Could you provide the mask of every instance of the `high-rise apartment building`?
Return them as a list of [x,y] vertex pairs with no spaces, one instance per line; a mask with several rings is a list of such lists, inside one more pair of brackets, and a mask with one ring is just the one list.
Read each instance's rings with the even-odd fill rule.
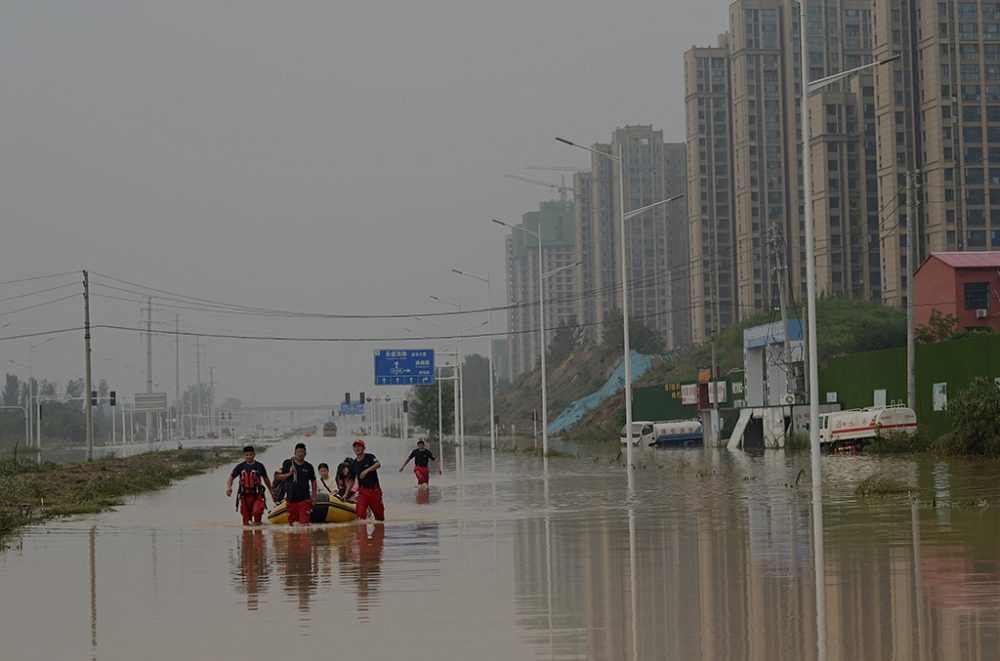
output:
[[[667,347],[672,348],[689,344],[692,340],[690,265],[690,254],[687,201],[682,198],[665,205],[666,223],[666,260],[665,267],[668,280],[669,295],[668,308],[670,327],[665,337]],[[686,195],[687,179],[686,143],[665,143],[663,150],[663,166],[666,196]]]
[[[685,53],[687,132],[691,169],[688,186],[692,250],[691,296],[696,338],[705,339],[716,316],[722,329],[738,318],[771,309],[779,302],[781,282],[788,283],[789,300],[805,298],[805,237],[801,150],[801,109],[799,4],[790,0],[737,0],[729,6],[730,31],[714,47],[694,48]],[[829,239],[829,246],[854,239],[853,224],[868,225],[867,196],[873,193],[872,174],[858,168],[829,176],[831,162],[870,146],[852,113],[864,110],[864,94],[872,95],[870,88],[859,88],[855,96],[831,99],[829,105],[843,105],[843,123],[822,121],[815,144],[831,150],[832,157],[823,159],[823,201],[829,199],[829,210],[846,203],[842,216],[816,213],[817,233]],[[872,10],[870,0],[808,0],[806,4],[808,79],[813,80],[867,63],[872,60]],[[842,280],[836,289],[870,298],[869,273],[853,263],[834,264],[844,256],[832,249],[824,277]],[[730,261],[729,270],[711,259],[713,252]],[[826,91],[842,94],[846,83],[836,83]],[[862,204],[856,216],[847,217],[852,204]],[[845,266],[855,279],[843,283]],[[833,188],[852,186],[849,196]],[[708,309],[707,300],[717,304],[717,310]],[[734,289],[728,296],[724,291],[731,282]],[[832,218],[841,225],[825,227]]]
[[[507,302],[510,307],[508,314],[510,334],[508,371],[512,379],[533,369],[540,360],[538,330],[541,326],[538,281],[538,240],[526,232],[513,230],[506,238],[507,264]],[[573,264],[576,259],[573,203],[550,201],[541,203],[539,211],[523,214],[521,226],[542,236],[542,273]],[[547,341],[559,326],[570,322],[576,316],[576,275],[573,268],[567,268],[544,279],[545,295],[545,326],[548,330]]]
[[870,71],[846,81],[841,91],[819,91],[810,97],[814,204],[817,288],[818,295],[881,303],[880,221],[877,188],[874,85]]
[[734,201],[732,163],[732,100],[730,88],[730,65],[728,35],[720,35],[717,47],[690,48],[684,55],[686,130],[688,168],[687,197],[689,228],[689,261],[683,270],[676,270],[675,275],[689,277],[692,338],[695,342],[704,342],[715,332],[733,325],[738,319],[735,278],[733,205]]
[[576,313],[577,321],[582,324],[581,335],[588,343],[595,343],[600,334],[596,322],[596,284],[598,277],[594,268],[595,260],[592,218],[591,176],[590,172],[579,172],[574,174],[573,182],[574,196],[576,261],[581,262],[575,273],[577,294]]
[[[993,1],[880,0],[876,5],[875,28],[875,55],[880,60],[899,53],[902,59],[876,74],[879,196],[883,208],[881,240],[884,302],[900,306],[906,303],[910,274],[931,251],[1000,250],[1000,210],[1000,176],[1000,3]],[[906,172],[918,172],[919,188],[914,189],[915,263],[906,263],[907,222],[905,199]]]
[[[620,287],[620,270],[615,237],[619,230],[617,222],[612,216],[613,181],[617,176],[616,164],[610,159],[592,154],[590,172],[579,173],[574,176],[574,196],[577,233],[576,237],[577,261],[581,263],[577,271],[577,278],[579,297],[577,305],[577,318],[583,326],[585,340],[594,343],[600,342],[603,335],[602,321],[608,312],[616,308],[616,287]],[[592,149],[606,153],[613,153],[610,144],[593,144]]]
[[[626,221],[626,259],[630,298],[630,314],[635,320],[663,332],[667,349],[690,341],[689,286],[684,267],[688,261],[687,205],[679,200],[652,209]],[[578,208],[578,258],[582,263],[578,281],[583,289],[577,308],[577,317],[589,328],[598,330],[589,334],[590,339],[600,341],[601,323],[610,312],[621,309],[621,292],[619,182],[617,162],[594,154],[591,172],[577,175],[574,181],[576,196],[588,198]],[[611,143],[594,145],[593,149],[624,158],[625,192],[625,213],[684,192],[686,185],[685,144],[664,144],[662,132],[646,124],[615,129]]]

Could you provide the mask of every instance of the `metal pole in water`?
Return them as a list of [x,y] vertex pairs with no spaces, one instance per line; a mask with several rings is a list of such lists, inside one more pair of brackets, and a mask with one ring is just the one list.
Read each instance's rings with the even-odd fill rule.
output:
[[444,456],[443,451],[443,434],[442,436],[443,424],[442,397],[442,389],[440,376],[440,372],[437,379],[438,395],[437,399],[438,409],[438,431],[439,453],[439,457],[441,457],[441,467],[443,473],[443,460]]

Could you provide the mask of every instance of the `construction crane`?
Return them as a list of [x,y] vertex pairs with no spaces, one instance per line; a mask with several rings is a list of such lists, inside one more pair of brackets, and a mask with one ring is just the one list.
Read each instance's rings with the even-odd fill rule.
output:
[[511,174],[505,174],[506,177],[520,181],[534,184],[544,186],[553,190],[557,190],[560,194],[560,198],[562,202],[567,202],[567,192],[572,191],[572,188],[565,187],[565,182],[561,185]]

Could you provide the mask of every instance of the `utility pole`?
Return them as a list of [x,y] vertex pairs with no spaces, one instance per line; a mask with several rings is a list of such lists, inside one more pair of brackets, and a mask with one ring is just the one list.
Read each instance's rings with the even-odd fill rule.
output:
[[907,303],[907,406],[915,410],[916,404],[915,361],[915,309],[913,279],[917,239],[918,235],[917,222],[914,212],[914,172],[907,171],[906,176],[906,243]]
[[[152,386],[153,382],[152,369],[152,316],[151,297],[147,297],[147,305],[144,310],[147,314],[147,354],[146,387],[146,394],[152,393]],[[148,413],[147,420],[148,422]]]
[[779,303],[784,335],[783,348],[783,359],[786,375],[786,392],[794,394],[796,389],[795,380],[791,356],[787,293],[788,278],[785,256],[785,246],[783,237],[775,224],[777,232],[772,241],[772,252],[775,256],[776,261],[775,270],[778,277]]
[[183,427],[182,402],[180,392],[180,384],[179,367],[180,363],[179,356],[179,346],[180,342],[179,329],[179,315],[175,314],[175,413]]
[[209,367],[209,375],[210,381],[208,395],[208,430],[209,432],[213,431],[214,405],[214,367]]
[[196,401],[194,404],[194,436],[197,438],[199,426],[199,417],[202,411],[202,394],[201,369],[201,358],[200,337],[196,337],[196,378],[197,382]]
[[[146,386],[146,394],[152,393],[152,386],[153,382],[152,371],[152,316],[151,297],[147,297],[147,305],[144,310],[147,314],[147,351]],[[147,444],[150,439],[151,414],[148,410],[144,415],[145,423],[145,432]]]
[[711,377],[709,383],[709,396],[712,409],[711,412],[712,422],[711,426],[712,436],[712,443],[719,446],[719,415],[718,402],[717,375],[716,333],[713,329],[711,348]]
[[720,445],[721,429],[720,431],[716,380],[717,370],[716,338],[719,332],[719,306],[718,283],[718,254],[717,241],[718,223],[716,217],[715,222],[716,227],[710,239],[712,254],[712,293],[714,301],[712,306],[713,314],[713,325],[711,338],[712,344],[711,387],[716,391],[711,393],[712,413],[712,423],[711,428],[713,445]]
[[93,410],[91,404],[92,378],[91,363],[91,338],[90,315],[89,286],[89,273],[84,269],[83,276],[85,315],[85,336],[85,398],[84,405],[86,413],[86,461],[93,461]]

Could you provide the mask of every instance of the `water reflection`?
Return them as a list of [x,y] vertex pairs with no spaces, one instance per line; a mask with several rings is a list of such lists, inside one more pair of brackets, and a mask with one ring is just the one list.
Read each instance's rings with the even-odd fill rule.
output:
[[91,643],[92,657],[96,659],[97,639],[97,597],[96,564],[96,526],[91,526],[88,537],[89,541],[89,556],[90,600],[91,622]]
[[[726,483],[711,478],[715,470],[724,479],[728,470],[725,460],[717,470],[690,465],[687,458],[684,472],[670,473],[669,480],[643,484],[644,473],[638,471],[636,504],[617,511],[611,481],[603,493],[589,493],[586,507],[564,511],[563,476],[551,483],[553,505],[536,528],[531,520],[515,522],[515,586],[526,625],[544,635],[545,657],[551,639],[554,656],[569,658],[831,658],[991,658],[1000,634],[1000,582],[995,527],[978,520],[958,531],[956,509],[938,532],[940,539],[920,538],[920,504],[866,500],[794,486],[795,471],[781,465],[779,486],[762,487],[751,478]],[[927,632],[923,592],[927,594],[939,630]],[[954,544],[956,535],[967,539],[972,532],[971,544]],[[988,518],[982,510],[971,510],[969,518]],[[530,484],[525,484],[521,498],[531,500]],[[547,495],[550,480],[542,478],[542,496]],[[825,508],[836,516],[824,522]]]
[[[178,630],[199,644],[197,657],[220,658],[230,651],[268,659],[284,653],[287,637],[256,636],[244,651],[238,631],[301,630],[297,642],[310,656],[329,652],[331,623],[367,626],[371,658],[582,659],[993,659],[1000,643],[1000,527],[996,526],[997,466],[971,462],[835,457],[821,496],[794,479],[808,459],[768,452],[761,456],[700,450],[651,454],[638,465],[630,491],[625,470],[614,463],[480,451],[470,444],[460,482],[455,470],[429,491],[415,493],[409,480],[386,480],[385,491],[395,519],[384,525],[235,528],[229,502],[212,503],[205,494],[218,492],[219,475],[202,476],[97,517],[58,520],[26,531],[23,544],[0,554],[0,594],[17,596],[0,623],[3,658],[134,658],[141,649],[151,658],[171,658]],[[920,497],[858,498],[851,482],[878,469],[908,480]],[[410,448],[386,446],[384,460],[402,462]]]
[[238,590],[244,593],[246,597],[246,608],[250,611],[257,611],[259,604],[259,595],[266,590],[268,585],[270,566],[267,555],[267,549],[264,530],[260,529],[244,529],[241,534],[238,544],[237,560],[233,562],[234,568],[234,578],[237,584]]
[[415,499],[415,503],[419,505],[425,505],[430,503],[430,488],[422,488],[418,487],[416,490]]
[[379,524],[368,526],[357,526],[356,536],[357,544],[357,560],[354,567],[348,568],[347,576],[353,575],[357,590],[357,609],[359,622],[369,622],[368,613],[371,606],[375,601],[375,595],[381,581],[381,568],[386,526]]
[[815,578],[814,583],[814,589],[816,609],[817,657],[820,661],[825,661],[828,657],[827,634],[827,616],[826,578],[824,526],[823,519],[823,489],[822,480],[817,476],[812,487],[813,542],[813,558]]
[[284,584],[283,595],[284,601],[295,603],[300,613],[308,615],[312,596],[317,591],[318,577],[314,572],[313,539],[315,534],[313,528],[306,528],[284,528],[274,531],[272,537],[274,541],[276,560],[281,568]]

